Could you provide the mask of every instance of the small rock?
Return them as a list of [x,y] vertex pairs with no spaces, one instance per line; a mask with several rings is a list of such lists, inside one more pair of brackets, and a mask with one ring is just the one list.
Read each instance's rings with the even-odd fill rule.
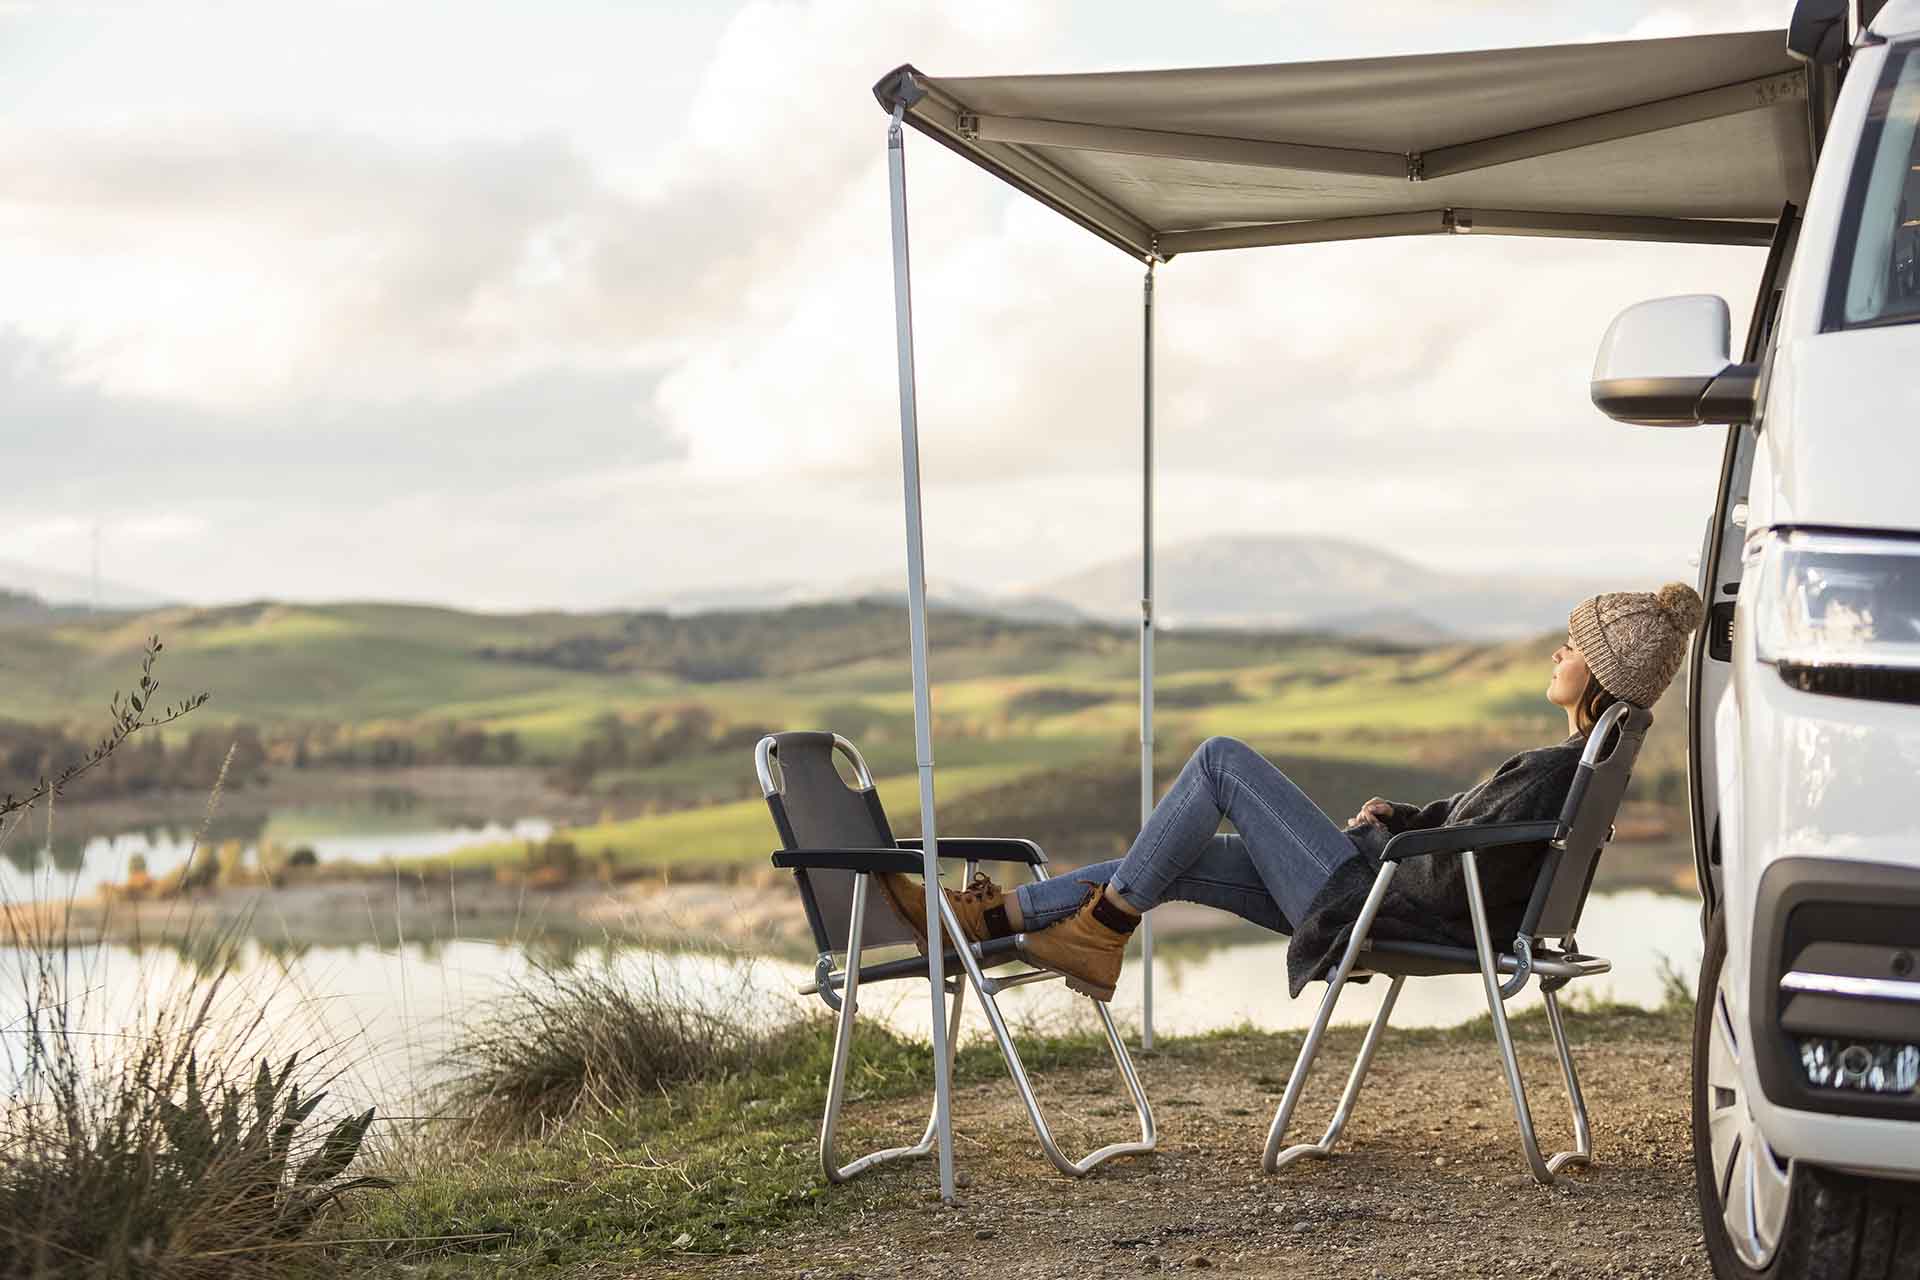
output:
[[1298,1222],[1292,1225],[1291,1230],[1293,1234],[1305,1234],[1312,1230],[1312,1224],[1307,1222]]
[[1433,1160],[1434,1167],[1445,1167],[1448,1162],[1446,1157],[1442,1156],[1436,1156]]
[[998,1233],[992,1229],[979,1229],[973,1234],[977,1240],[989,1240],[995,1238]]

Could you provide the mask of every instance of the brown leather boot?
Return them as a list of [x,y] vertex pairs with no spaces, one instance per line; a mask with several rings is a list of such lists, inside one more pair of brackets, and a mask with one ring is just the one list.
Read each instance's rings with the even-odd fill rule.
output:
[[1093,885],[1077,914],[1036,931],[1018,935],[1018,953],[1032,964],[1064,974],[1065,985],[1104,1003],[1113,999],[1126,944],[1140,918],[1107,902],[1101,886]]
[[[942,891],[970,942],[981,942],[992,938],[1008,936],[1012,931],[1006,912],[1003,891],[983,872],[976,872],[968,888],[962,892],[943,887]],[[876,876],[879,886],[893,908],[913,931],[921,954],[926,954],[927,944],[925,897],[920,881],[895,872],[884,872]]]

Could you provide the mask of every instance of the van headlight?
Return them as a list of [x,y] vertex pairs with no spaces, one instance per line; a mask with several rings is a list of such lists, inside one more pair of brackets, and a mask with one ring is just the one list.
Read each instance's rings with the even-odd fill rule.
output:
[[1742,590],[1743,611],[1753,629],[1757,659],[1775,666],[1783,680],[1799,690],[1839,696],[1920,704],[1920,540],[1793,530],[1767,534],[1748,548],[1749,569]]

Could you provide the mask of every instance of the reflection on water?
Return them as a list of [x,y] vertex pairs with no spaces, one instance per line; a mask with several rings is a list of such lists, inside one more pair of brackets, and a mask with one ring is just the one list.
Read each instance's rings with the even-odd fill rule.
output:
[[[332,1086],[337,1102],[380,1105],[385,1115],[409,1114],[421,1092],[441,1078],[437,1060],[448,1033],[535,965],[607,964],[644,981],[658,981],[749,1019],[770,1019],[794,1007],[822,1011],[819,1000],[795,994],[812,977],[810,967],[787,960],[725,952],[665,951],[636,947],[557,950],[452,940],[431,946],[271,948],[250,942],[242,948],[238,1004],[277,1035],[281,1053],[289,1043],[329,1049],[345,1075]],[[1215,935],[1164,940],[1157,945],[1155,1023],[1161,1034],[1187,1034],[1246,1024],[1267,1030],[1306,1026],[1324,989],[1316,983],[1297,1001],[1285,997],[1285,939],[1237,929]],[[1574,984],[1570,991],[1649,1006],[1661,1003],[1668,966],[1692,986],[1700,958],[1698,903],[1694,899],[1636,891],[1591,898],[1581,932],[1584,949],[1613,959],[1614,972]],[[79,1017],[87,1031],[109,1037],[133,1023],[142,1002],[176,997],[192,974],[218,963],[205,951],[112,947],[75,949],[73,989],[89,992]],[[1396,1026],[1451,1025],[1486,1011],[1477,975],[1410,980],[1394,1012]],[[906,1034],[924,1037],[931,1006],[924,981],[902,981],[863,990],[860,1011]],[[1000,1006],[1014,1024],[1062,1025],[1086,1017],[1086,1003],[1055,982],[1003,992]],[[1142,971],[1136,957],[1128,963],[1113,1008],[1123,1027],[1139,1028]],[[1365,1022],[1375,1012],[1388,984],[1378,978],[1345,994],[1336,1022]],[[27,961],[23,953],[0,950],[9,991],[0,1030],[16,1036],[23,997],[13,979]],[[986,1034],[976,1001],[968,997],[967,1035]],[[0,1075],[17,1070],[18,1044],[7,1040]],[[1539,1002],[1536,983],[1508,1006],[1521,1010]]]
[[[283,858],[296,849],[310,849],[320,861],[371,862],[446,855],[468,846],[510,840],[545,840],[556,828],[546,817],[527,817],[510,821],[391,807],[317,806],[277,810],[270,814],[217,818],[207,825],[199,856],[237,856],[243,866],[258,866],[263,847]],[[200,831],[200,824],[155,826],[88,837],[53,835],[28,827],[14,828],[0,844],[0,897],[11,900],[92,896],[103,884],[125,881],[133,856],[144,858],[148,875],[158,879],[184,868]]]

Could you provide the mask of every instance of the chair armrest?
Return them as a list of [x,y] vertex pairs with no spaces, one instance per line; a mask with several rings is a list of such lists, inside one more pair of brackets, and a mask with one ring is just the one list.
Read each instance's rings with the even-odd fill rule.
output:
[[1472,824],[1463,824],[1404,832],[1391,838],[1381,855],[1381,862],[1396,862],[1407,858],[1452,853],[1552,840],[1560,830],[1557,820],[1528,822]]
[[[1018,862],[1036,866],[1046,866],[1047,858],[1041,847],[1031,840],[1005,837],[941,837],[937,838],[937,856],[941,858],[963,858],[970,861]],[[923,849],[923,838],[913,837],[897,840],[898,847],[918,852]]]
[[844,848],[829,849],[776,850],[771,854],[772,865],[778,868],[836,870],[870,873],[891,871],[919,875],[923,870],[923,859],[917,852],[910,853],[897,848],[887,849]]

